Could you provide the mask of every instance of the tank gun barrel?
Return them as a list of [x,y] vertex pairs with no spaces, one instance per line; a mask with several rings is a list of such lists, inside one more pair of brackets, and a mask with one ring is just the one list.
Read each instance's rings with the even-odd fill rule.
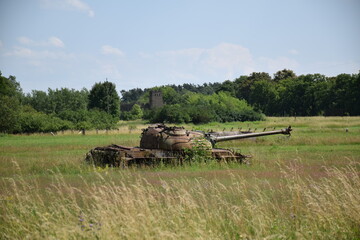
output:
[[270,131],[255,133],[248,133],[236,135],[226,136],[214,136],[210,134],[206,134],[206,136],[205,137],[210,141],[213,146],[218,142],[234,140],[239,139],[244,139],[248,138],[264,136],[280,134],[289,135],[291,135],[291,132],[292,130],[290,125],[289,127],[284,129],[278,130]]

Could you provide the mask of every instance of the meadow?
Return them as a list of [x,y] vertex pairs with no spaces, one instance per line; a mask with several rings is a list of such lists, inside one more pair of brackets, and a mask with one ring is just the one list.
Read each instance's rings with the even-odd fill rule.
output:
[[213,123],[202,125],[183,125],[188,129],[220,131],[224,130],[249,129],[258,131],[283,128],[291,125],[293,129],[292,137],[278,135],[246,140],[218,143],[217,147],[236,149],[246,155],[251,155],[250,164],[224,163],[214,161],[200,162],[182,166],[164,166],[121,169],[90,166],[84,163],[85,154],[92,148],[113,143],[129,146],[139,145],[141,129],[148,125],[143,121],[119,122],[119,130],[107,131],[87,131],[85,135],[69,131],[52,134],[0,135],[0,239],[360,239],[360,117],[287,117],[281,118],[269,117],[264,121],[251,122]]

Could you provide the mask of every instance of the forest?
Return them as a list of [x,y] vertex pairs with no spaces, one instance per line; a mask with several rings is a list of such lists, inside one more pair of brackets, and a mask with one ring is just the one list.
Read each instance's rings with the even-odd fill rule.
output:
[[[25,94],[15,76],[4,77],[0,71],[0,132],[11,133],[54,132],[71,129],[107,129],[116,128],[116,124],[120,119],[125,120],[144,119],[150,122],[195,123],[246,121],[263,120],[265,116],[355,116],[360,115],[360,74],[340,74],[334,77],[329,77],[319,74],[296,75],[292,70],[285,69],[277,72],[272,76],[264,72],[254,72],[246,76],[241,76],[235,79],[199,85],[189,84],[158,86],[146,89],[136,88],[118,92],[114,83],[106,81],[97,83],[89,90],[85,88],[78,90],[65,88],[57,89],[50,89],[46,91],[34,90]],[[149,109],[149,95],[151,90],[161,91],[165,105],[159,108]]]

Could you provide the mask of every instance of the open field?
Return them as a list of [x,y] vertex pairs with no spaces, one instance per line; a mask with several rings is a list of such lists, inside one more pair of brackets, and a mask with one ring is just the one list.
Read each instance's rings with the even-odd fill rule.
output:
[[360,239],[360,117],[293,117],[289,118],[268,118],[263,122],[217,123],[197,126],[187,125],[189,129],[205,130],[244,129],[282,128],[291,125],[294,130],[291,137],[281,136],[272,136],[248,140],[219,143],[217,147],[233,148],[253,156],[250,165],[215,163],[200,163],[180,167],[160,166],[156,168],[129,169],[125,170],[92,167],[83,163],[84,154],[92,148],[113,143],[131,146],[138,145],[141,128],[148,126],[142,122],[120,123],[119,130],[107,132],[88,131],[85,137],[78,133],[66,132],[57,134],[13,135],[0,136],[0,239],[201,239]]

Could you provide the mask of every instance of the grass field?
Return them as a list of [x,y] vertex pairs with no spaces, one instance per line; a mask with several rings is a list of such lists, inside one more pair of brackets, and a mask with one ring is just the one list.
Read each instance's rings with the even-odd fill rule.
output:
[[214,123],[196,126],[187,124],[188,129],[206,130],[255,129],[278,129],[291,125],[294,130],[291,137],[277,135],[254,139],[219,143],[217,147],[232,148],[252,157],[249,165],[228,164],[215,162],[199,163],[179,167],[161,166],[154,168],[134,168],[124,170],[89,166],[83,162],[84,156],[91,148],[112,143],[130,146],[138,146],[141,129],[147,126],[144,122],[120,123],[118,131],[90,131],[84,136],[75,132],[60,132],[55,136],[48,134],[20,135],[0,135],[0,239],[360,239],[360,117],[295,117],[289,118],[269,118],[262,122]]

